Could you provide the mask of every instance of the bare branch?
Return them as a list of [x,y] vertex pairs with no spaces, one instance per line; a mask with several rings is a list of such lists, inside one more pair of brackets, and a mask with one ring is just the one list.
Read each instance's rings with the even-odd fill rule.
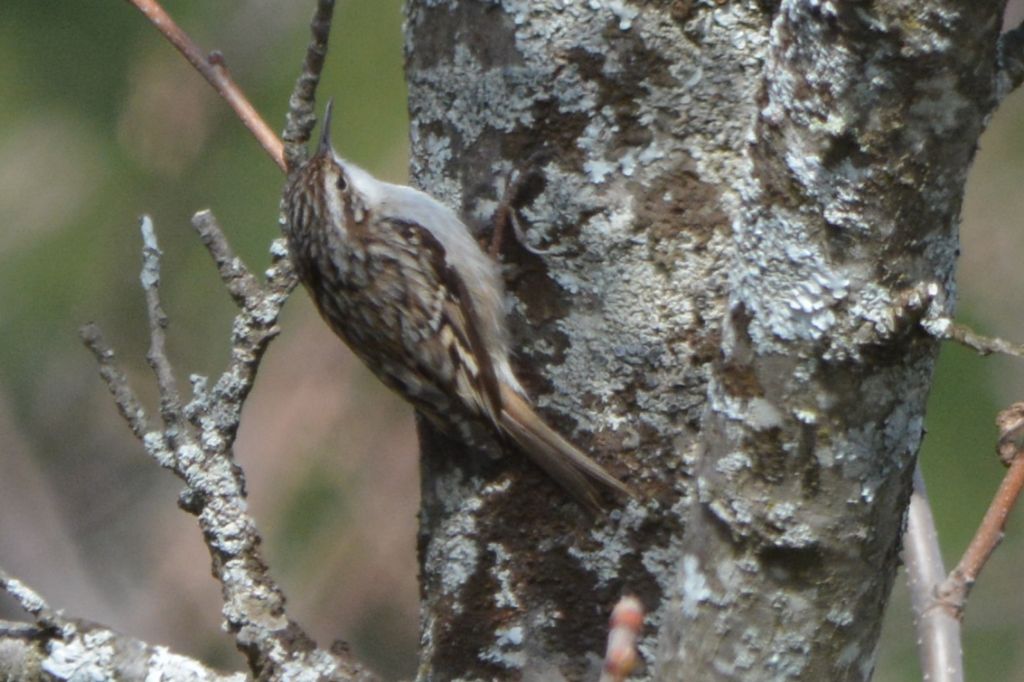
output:
[[267,287],[263,289],[235,256],[213,216],[207,212],[195,216],[194,224],[209,249],[227,287],[242,308],[234,323],[230,365],[208,394],[203,378],[193,377],[196,396],[183,409],[166,350],[166,318],[159,299],[160,251],[150,218],[142,218],[144,260],[141,277],[150,318],[151,346],[148,357],[157,377],[165,428],[146,433],[145,416],[95,325],[83,330],[83,337],[96,356],[119,407],[152,457],[188,484],[181,497],[182,507],[197,517],[212,558],[214,575],[220,581],[224,597],[223,614],[240,650],[247,654],[254,675],[280,679],[288,670],[315,669],[329,679],[372,679],[350,656],[318,649],[301,627],[286,617],[282,592],[271,577],[259,550],[261,539],[253,519],[246,512],[244,473],[233,463],[232,450],[244,400],[251,389],[260,362],[269,343],[276,335],[279,312],[296,281],[282,243],[273,244]]
[[989,337],[977,333],[965,325],[953,322],[947,318],[941,321],[933,322],[926,328],[938,338],[953,341],[973,350],[983,356],[994,354],[1002,354],[1020,358],[1024,358],[1024,345],[1013,343],[997,337]]
[[234,253],[211,211],[205,210],[197,213],[193,216],[192,223],[202,242],[213,258],[221,278],[233,299],[239,307],[244,308],[262,294],[259,283],[242,261]]
[[167,324],[167,317],[162,307],[159,294],[161,252],[156,238],[151,219],[143,215],[140,226],[143,238],[143,266],[140,279],[146,298],[150,329],[151,344],[147,357],[147,361],[155,372],[160,390],[161,402],[160,409],[171,447],[178,447],[177,439],[181,430],[182,413],[180,396],[171,366],[166,354],[166,342],[165,331]]
[[120,413],[127,422],[136,437],[142,439],[150,427],[145,409],[129,385],[126,375],[117,365],[114,351],[107,345],[98,326],[90,322],[80,329],[80,337],[95,357],[99,365],[100,375],[113,396]]
[[15,599],[22,608],[36,619],[37,624],[50,628],[59,627],[63,620],[58,613],[53,612],[47,602],[37,593],[21,581],[8,575],[4,570],[0,569],[0,589]]
[[912,607],[919,644],[919,654],[924,679],[934,682],[962,682],[964,678],[960,621],[943,608],[936,608],[936,590],[947,574],[941,556],[935,524],[919,464],[914,473],[914,488],[909,506],[903,553]]
[[143,679],[188,679],[197,682],[242,682],[246,677],[241,674],[225,675],[193,659],[168,652],[165,647],[151,645],[91,622],[67,618],[50,607],[46,600],[23,582],[10,576],[0,569],[0,589],[13,597],[35,620],[36,626],[0,621],[0,676],[10,680],[51,679],[57,680],[96,679],[136,680]]
[[943,341],[953,341],[973,350],[983,356],[999,353],[1024,359],[1024,345],[1014,343],[995,337],[990,337],[979,334],[966,325],[954,321],[950,315],[951,308],[947,296],[935,282],[925,282],[919,286],[906,290],[902,296],[905,313],[919,315],[920,327],[935,339]]
[[315,94],[326,55],[335,0],[319,0],[311,24],[312,38],[308,46],[301,73],[296,82],[289,103],[289,109],[283,134],[285,166],[286,173],[300,166],[307,157],[306,143],[316,122],[315,107]]
[[63,618],[59,612],[52,612],[41,597],[21,582],[0,572],[0,587],[16,598],[37,620],[36,626],[0,620],[0,675],[6,680],[78,680],[82,679],[139,680],[145,679],[178,680],[186,679],[196,682],[242,682],[247,678],[241,673],[227,675],[211,669],[196,660],[170,653],[165,647],[151,645],[90,622]]
[[157,0],[129,0],[129,2],[142,12],[149,20],[226,101],[268,154],[282,170],[286,170],[282,143],[248,100],[229,74],[223,56],[218,52],[212,52],[207,56],[189,36],[170,17]]
[[962,618],[968,595],[982,569],[1003,538],[1006,521],[1024,486],[1024,458],[1020,454],[1024,440],[1024,402],[1017,402],[1000,413],[996,421],[1000,429],[999,454],[1009,467],[979,527],[958,564],[938,590],[938,601],[957,618]]
[[[244,476],[231,455],[243,403],[252,387],[260,361],[270,341],[276,336],[279,311],[297,282],[281,240],[271,246],[273,262],[267,273],[268,286],[264,289],[232,251],[214,217],[208,211],[196,215],[192,223],[211,254],[228,291],[241,310],[234,323],[231,361],[211,392],[206,391],[206,378],[192,376],[194,398],[183,407],[166,349],[167,320],[159,298],[160,251],[151,219],[142,218],[144,264],[141,276],[150,322],[151,347],[146,357],[157,376],[164,429],[150,432],[144,412],[96,325],[84,326],[81,336],[99,362],[102,375],[126,420],[152,457],[188,484],[180,499],[182,507],[197,516],[224,594],[224,616],[240,650],[245,652],[256,677],[283,680],[303,671],[315,671],[318,679],[374,679],[342,647],[320,650],[302,629],[285,615],[283,594],[272,579],[259,551],[261,540],[253,521],[246,512]],[[231,79],[219,53],[206,57],[155,0],[130,0],[222,95],[279,166],[286,171],[283,146]],[[292,101],[287,130],[290,134],[292,159],[304,159],[304,145],[314,124],[313,97],[326,50],[333,2],[320,0],[312,25],[313,39]]]

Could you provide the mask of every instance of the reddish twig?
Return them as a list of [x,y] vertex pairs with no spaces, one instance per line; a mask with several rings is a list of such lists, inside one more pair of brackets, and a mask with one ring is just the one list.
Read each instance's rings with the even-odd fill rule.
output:
[[999,453],[1004,462],[1009,464],[1009,468],[994,497],[979,527],[960,561],[937,591],[938,603],[958,618],[962,618],[967,597],[978,576],[991,555],[1002,540],[1007,519],[1024,487],[1024,457],[1020,454],[1024,441],[1024,403],[1019,402],[1000,413],[996,420],[1000,430]]
[[214,88],[226,101],[268,154],[283,171],[288,171],[285,164],[283,143],[255,109],[229,74],[222,55],[218,52],[204,53],[198,46],[174,21],[156,0],[127,0],[143,13],[149,20],[182,54],[188,61]]
[[904,540],[903,556],[907,571],[907,579],[918,640],[919,655],[924,679],[934,682],[963,682],[964,678],[960,621],[943,608],[935,608],[937,589],[947,576],[941,554],[934,519],[919,466],[914,471],[914,487],[910,503]]

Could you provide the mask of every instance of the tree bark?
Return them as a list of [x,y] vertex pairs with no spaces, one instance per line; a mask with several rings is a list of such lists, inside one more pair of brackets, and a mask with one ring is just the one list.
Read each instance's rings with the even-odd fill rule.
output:
[[421,679],[595,678],[608,612],[621,592],[637,593],[651,612],[641,654],[659,679],[869,679],[883,611],[892,583],[937,344],[920,323],[928,316],[951,314],[959,212],[967,169],[987,117],[996,105],[996,49],[1003,2],[615,2],[412,0],[407,4],[407,58],[414,180],[484,230],[512,168],[538,171],[517,202],[526,245],[504,251],[520,375],[553,424],[643,495],[605,518],[589,518],[520,458],[489,460],[423,428],[424,474],[420,557],[423,601]]

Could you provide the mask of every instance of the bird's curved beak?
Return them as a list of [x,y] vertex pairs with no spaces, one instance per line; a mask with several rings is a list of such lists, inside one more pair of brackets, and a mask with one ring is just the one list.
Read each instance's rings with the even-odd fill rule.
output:
[[321,125],[321,133],[318,148],[318,154],[326,153],[332,149],[330,134],[330,130],[333,106],[333,98],[328,100]]

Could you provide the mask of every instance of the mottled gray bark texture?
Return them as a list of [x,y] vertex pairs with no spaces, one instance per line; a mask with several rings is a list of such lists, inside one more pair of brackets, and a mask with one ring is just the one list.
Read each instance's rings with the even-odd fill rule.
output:
[[173,653],[163,646],[149,644],[93,623],[69,620],[60,628],[46,628],[0,620],[0,679],[10,682],[101,680],[118,680],[131,681],[156,680],[202,682],[245,682],[249,679],[243,673],[229,674],[221,673],[195,660]]
[[980,133],[997,100],[997,41],[1003,2],[736,2],[592,0],[410,0],[407,4],[407,59],[415,183],[459,209],[483,232],[513,168],[537,172],[514,201],[527,244],[504,248],[520,374],[550,421],[643,496],[602,518],[590,518],[521,458],[483,460],[424,428],[424,482],[420,554],[423,602],[421,679],[596,679],[608,611],[622,591],[635,592],[652,612],[642,651],[651,677],[692,680],[867,679],[872,671],[881,615],[890,590],[937,345],[920,321],[951,312],[959,214],[966,173]]

